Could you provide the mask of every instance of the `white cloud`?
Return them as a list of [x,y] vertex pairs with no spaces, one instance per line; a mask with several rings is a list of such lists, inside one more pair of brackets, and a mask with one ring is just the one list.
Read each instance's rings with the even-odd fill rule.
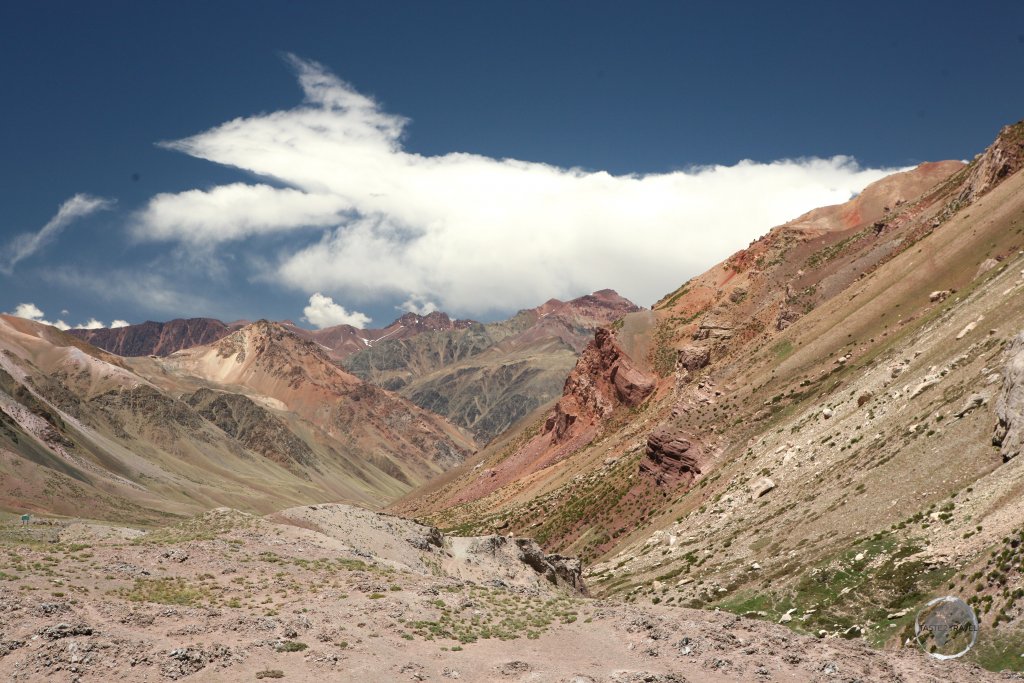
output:
[[260,184],[238,184],[155,197],[140,214],[135,234],[144,239],[174,239],[192,246],[206,246],[274,231],[330,227],[318,241],[284,249],[264,277],[307,292],[330,290],[360,303],[391,298],[416,305],[429,301],[457,315],[523,308],[552,297],[567,298],[609,286],[637,302],[646,305],[770,229],[815,207],[843,202],[892,169],[863,169],[850,157],[795,159],[763,163],[750,161],[657,174],[620,176],[457,152],[431,157],[406,152],[401,142],[407,119],[384,112],[380,106],[316,64],[292,58],[306,101],[294,109],[241,118],[165,146],[220,164],[236,167],[290,186],[283,190]]
[[425,316],[440,309],[433,301],[426,300],[421,297],[411,296],[397,307],[396,305],[396,309],[417,314],[421,316]]
[[[157,194],[137,216],[138,230],[145,231],[145,237],[151,239],[180,238],[193,243],[214,243],[232,240],[250,235],[299,227],[336,225],[349,205],[342,197],[329,194],[311,194],[292,189],[277,189],[264,184],[250,185],[237,183],[216,187],[209,191],[193,190],[176,194]],[[217,225],[217,230],[210,230],[211,225]]]
[[121,328],[129,326],[130,324],[127,320],[117,319],[112,321],[109,328],[114,329]]
[[30,320],[55,327],[61,330],[66,330],[71,328],[63,319],[52,322],[44,319],[44,312],[38,307],[32,303],[22,303],[17,305],[14,311],[9,314],[18,317]]
[[0,273],[11,274],[18,263],[34,254],[54,240],[64,228],[76,219],[86,216],[99,210],[111,208],[113,201],[84,194],[76,194],[62,204],[56,215],[52,218],[37,233],[26,233],[15,236],[3,251],[4,256],[0,258]]
[[[62,330],[75,329],[85,329],[89,330],[98,329],[102,329],[106,327],[102,322],[94,318],[90,318],[87,322],[72,326],[67,324],[62,318],[52,322],[44,319],[44,313],[39,307],[32,303],[20,303],[10,315],[35,321],[43,324],[50,325]],[[129,322],[122,320],[116,320],[109,327],[114,328],[128,326]],[[68,311],[64,308],[61,315],[67,315]]]
[[349,312],[342,306],[334,302],[332,298],[318,292],[309,297],[309,305],[303,309],[304,319],[319,329],[344,324],[362,329],[371,322],[371,318],[358,311]]

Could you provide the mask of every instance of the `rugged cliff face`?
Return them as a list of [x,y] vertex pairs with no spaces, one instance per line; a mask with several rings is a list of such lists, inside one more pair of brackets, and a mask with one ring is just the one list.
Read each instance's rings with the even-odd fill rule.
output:
[[999,446],[1002,457],[1007,461],[1020,455],[1024,447],[1024,332],[1021,332],[1008,347],[1003,378],[1003,388],[995,407],[997,422],[993,438],[994,445]]
[[552,444],[562,443],[573,437],[592,430],[618,406],[635,407],[650,395],[655,387],[654,378],[640,370],[615,340],[612,332],[606,328],[598,328],[593,340],[586,348],[565,383],[562,397],[545,423],[544,434],[550,434]]

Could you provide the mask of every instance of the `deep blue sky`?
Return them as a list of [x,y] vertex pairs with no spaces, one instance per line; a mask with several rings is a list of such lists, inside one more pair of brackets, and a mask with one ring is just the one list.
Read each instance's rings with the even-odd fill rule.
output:
[[[925,160],[972,157],[989,143],[1001,125],[1024,118],[1024,2],[642,2],[345,2],[4,2],[0,8],[0,82],[4,91],[0,136],[0,248],[15,234],[38,230],[67,198],[79,191],[117,199],[117,208],[71,225],[56,242],[19,264],[14,276],[0,276],[0,312],[31,300],[55,319],[67,307],[69,320],[169,318],[173,314],[114,297],[103,298],[54,281],[49,273],[69,266],[93,273],[128,265],[142,267],[168,250],[167,245],[131,245],[124,237],[124,218],[155,194],[247,179],[247,175],[156,147],[154,142],[182,138],[234,118],[294,106],[301,97],[293,75],[280,56],[286,51],[320,62],[386,107],[411,119],[405,149],[428,155],[460,151],[621,173],[649,173],[714,163],[849,154],[867,166],[901,166]],[[182,316],[297,318],[307,294],[245,281],[236,272],[209,310],[174,312]],[[398,313],[383,304],[373,312],[377,324]]]

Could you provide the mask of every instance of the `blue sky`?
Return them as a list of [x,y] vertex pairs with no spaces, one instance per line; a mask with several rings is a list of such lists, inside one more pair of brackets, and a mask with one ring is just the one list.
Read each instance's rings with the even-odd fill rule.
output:
[[105,3],[33,2],[0,6],[0,80],[5,90],[0,163],[0,312],[31,302],[50,320],[140,321],[190,315],[305,320],[311,325],[343,320],[384,325],[406,307],[488,319],[553,296],[566,297],[609,285],[646,304],[777,223],[819,204],[838,201],[889,170],[935,159],[969,158],[986,147],[1001,125],[1024,118],[1024,4],[1006,2],[808,3],[277,3],[267,2]]

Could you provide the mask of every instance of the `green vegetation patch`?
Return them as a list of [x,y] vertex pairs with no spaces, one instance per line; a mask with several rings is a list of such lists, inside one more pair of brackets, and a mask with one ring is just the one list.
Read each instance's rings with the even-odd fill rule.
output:
[[115,594],[130,601],[187,606],[197,605],[209,598],[209,593],[206,588],[194,586],[180,578],[160,578],[158,579],[136,579],[133,587],[117,590]]
[[[879,646],[899,631],[899,626],[912,625],[916,608],[924,604],[953,573],[953,569],[929,563],[918,556],[923,546],[919,541],[900,539],[887,531],[856,542],[847,550],[806,571],[791,588],[778,591],[740,591],[716,603],[721,609],[739,614],[762,613],[757,615],[776,622],[792,609],[788,626],[797,631],[816,634],[821,630],[841,633],[854,626],[865,628],[868,641]],[[887,616],[905,611],[905,615],[891,619]]]

